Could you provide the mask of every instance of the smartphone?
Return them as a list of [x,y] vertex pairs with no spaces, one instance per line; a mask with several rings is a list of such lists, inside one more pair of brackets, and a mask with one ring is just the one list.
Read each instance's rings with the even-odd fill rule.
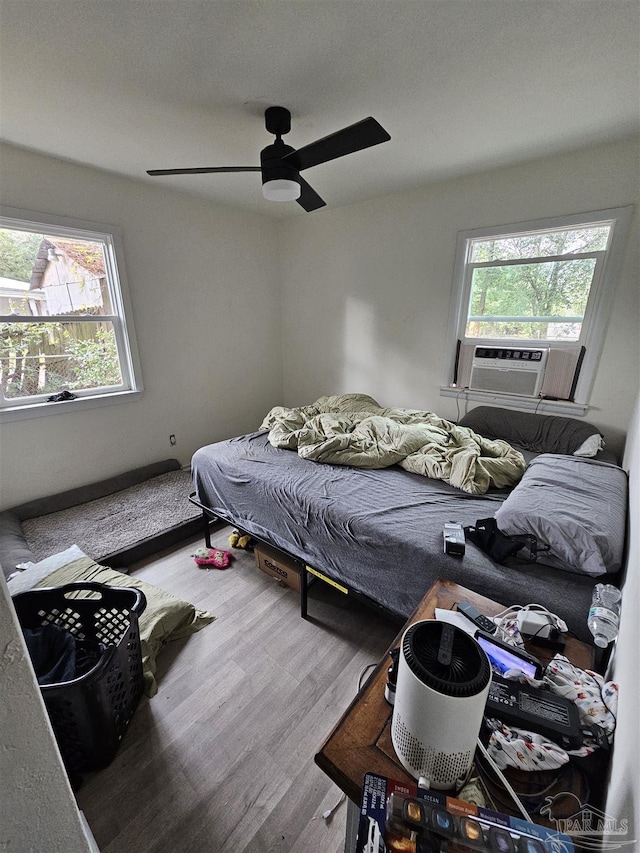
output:
[[492,665],[501,675],[512,669],[518,669],[530,678],[538,680],[543,676],[543,666],[539,660],[524,650],[508,644],[483,631],[476,631],[474,637],[486,653]]

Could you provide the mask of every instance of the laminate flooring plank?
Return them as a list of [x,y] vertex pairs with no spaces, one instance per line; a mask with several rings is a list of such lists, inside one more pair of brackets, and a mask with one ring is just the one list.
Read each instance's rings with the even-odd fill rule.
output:
[[246,846],[245,853],[287,853],[291,851],[307,851],[311,853],[332,853],[343,848],[346,822],[346,803],[342,803],[327,821],[321,815],[326,809],[330,809],[338,803],[341,792],[316,765],[304,764],[294,778],[291,787],[281,799],[273,805],[264,821]]
[[[314,584],[309,595],[310,620],[300,619],[298,594],[274,581],[256,567],[252,553],[238,552],[232,568],[222,571],[197,569],[191,555],[203,542],[196,538],[131,566],[131,573],[215,614],[218,619],[187,639],[168,644],[158,656],[158,693],[152,698],[143,697],[111,765],[86,779],[76,796],[103,853],[343,853],[347,804],[342,804],[329,821],[322,818],[322,812],[335,804],[341,792],[312,760],[324,738],[354,696],[363,667],[378,660],[397,632],[397,624],[346,600],[325,584]],[[214,546],[227,548],[228,527],[212,536]]]
[[164,847],[159,843],[148,847],[154,853],[164,851],[215,851],[219,853],[240,853],[245,849],[247,842],[272,808],[272,804],[278,801],[290,787],[291,782],[257,745],[236,755],[233,760],[211,768],[211,782],[203,782],[198,789],[198,807],[178,816],[162,840]]

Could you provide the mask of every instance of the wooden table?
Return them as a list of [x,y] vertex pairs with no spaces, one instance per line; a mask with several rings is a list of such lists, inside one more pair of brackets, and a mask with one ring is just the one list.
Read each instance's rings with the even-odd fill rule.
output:
[[[391,731],[392,708],[384,698],[387,670],[391,662],[387,652],[315,756],[316,763],[347,795],[355,803],[361,803],[362,782],[365,772],[373,772],[400,781],[415,782],[399,762],[392,744]],[[486,616],[493,616],[503,610],[505,606],[475,593],[450,581],[437,579],[392,644],[389,651],[399,645],[404,630],[415,621],[434,618],[435,608],[452,609],[458,601],[467,600]],[[594,649],[577,640],[569,638],[564,653],[576,666],[593,669]],[[554,656],[551,650],[547,655],[537,646],[533,652],[544,664]]]

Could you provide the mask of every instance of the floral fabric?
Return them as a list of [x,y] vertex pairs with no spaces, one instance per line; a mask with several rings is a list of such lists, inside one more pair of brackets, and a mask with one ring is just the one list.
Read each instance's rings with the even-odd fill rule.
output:
[[542,681],[523,678],[519,679],[535,687],[548,687],[551,691],[576,703],[585,735],[583,744],[579,749],[568,752],[539,734],[508,726],[497,719],[486,719],[487,724],[491,731],[488,752],[500,769],[511,767],[528,771],[556,769],[567,762],[571,756],[585,757],[593,753],[598,747],[595,733],[590,733],[592,725],[599,726],[609,742],[613,740],[619,686],[614,682],[605,682],[602,676],[590,670],[583,670],[570,663],[566,657],[557,654],[547,666]]

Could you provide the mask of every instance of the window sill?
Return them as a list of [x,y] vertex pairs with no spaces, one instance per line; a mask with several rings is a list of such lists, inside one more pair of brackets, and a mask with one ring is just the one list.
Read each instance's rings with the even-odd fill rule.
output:
[[0,423],[24,420],[41,417],[116,404],[129,402],[141,398],[143,390],[135,390],[91,396],[82,396],[73,400],[55,403],[51,402],[44,402],[12,407],[0,408]]
[[539,414],[545,414],[566,415],[578,417],[584,416],[589,408],[587,404],[576,403],[568,401],[542,400],[537,398],[533,398],[460,388],[453,386],[441,385],[440,390],[440,396],[451,397],[461,400],[482,402],[486,404],[521,410],[533,410]]

